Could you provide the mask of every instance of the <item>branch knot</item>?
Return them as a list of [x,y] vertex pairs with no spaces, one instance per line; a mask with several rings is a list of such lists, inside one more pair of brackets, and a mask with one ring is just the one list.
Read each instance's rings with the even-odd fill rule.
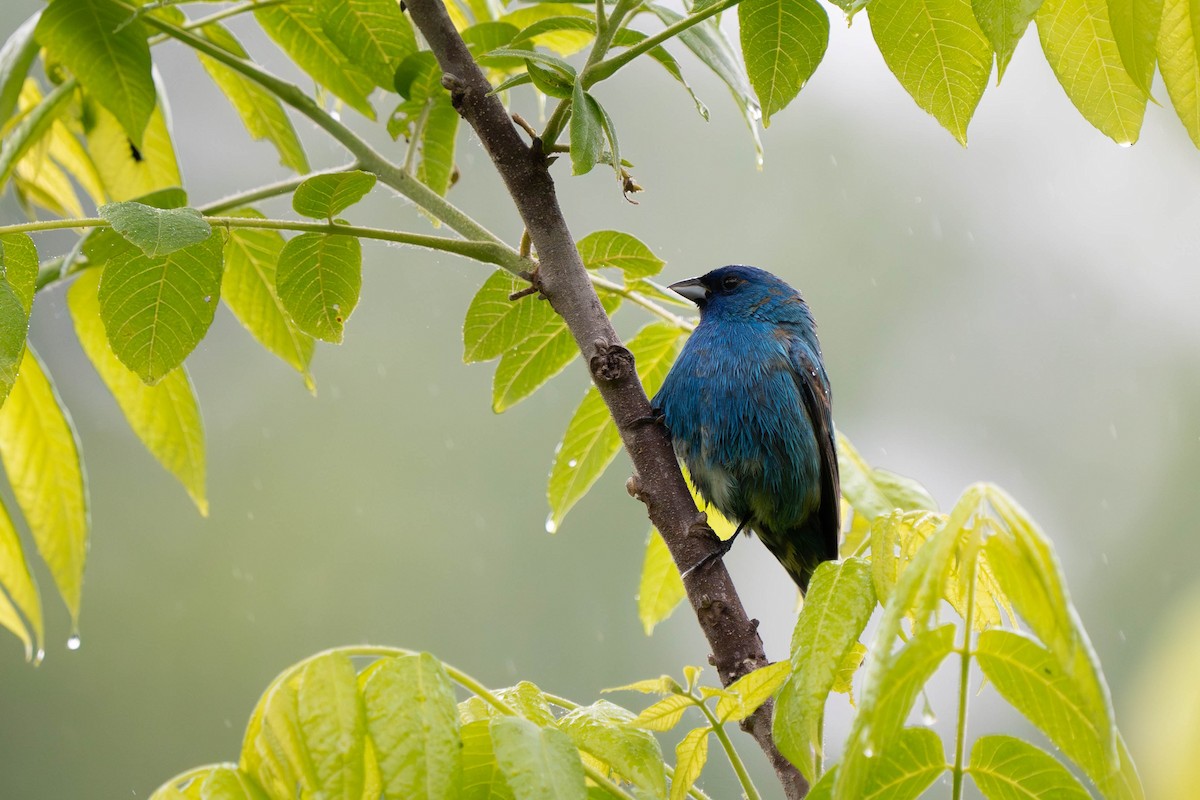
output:
[[634,357],[628,349],[620,345],[614,345],[598,339],[594,344],[595,353],[589,360],[589,368],[594,379],[598,382],[610,383],[620,380],[628,375],[634,370],[635,364]]

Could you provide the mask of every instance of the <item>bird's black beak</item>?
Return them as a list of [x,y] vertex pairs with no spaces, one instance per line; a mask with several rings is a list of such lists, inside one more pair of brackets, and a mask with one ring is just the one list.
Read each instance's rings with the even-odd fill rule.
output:
[[668,288],[687,299],[698,304],[702,303],[708,299],[710,293],[698,277],[670,284]]

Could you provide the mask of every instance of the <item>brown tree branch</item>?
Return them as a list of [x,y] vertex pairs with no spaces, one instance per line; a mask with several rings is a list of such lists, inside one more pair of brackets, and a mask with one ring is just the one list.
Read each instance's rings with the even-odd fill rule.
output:
[[[718,543],[687,489],[667,435],[661,425],[645,423],[652,410],[636,372],[632,355],[620,342],[589,279],[557,201],[554,184],[538,142],[526,146],[512,120],[455,29],[440,0],[406,0],[407,9],[441,66],[454,106],[475,131],[505,183],[539,256],[538,287],[568,326],[588,362],[592,377],[617,425],[636,472],[629,482],[630,493],[646,504],[650,520],[662,534],[676,564],[685,570],[715,553]],[[684,582],[692,607],[712,649],[711,659],[724,685],[768,663],[755,621],[748,618],[722,560],[712,557],[704,567],[686,574]],[[770,759],[788,798],[795,800],[807,794],[807,782],[776,748],[771,733],[773,705],[768,702],[742,724]]]

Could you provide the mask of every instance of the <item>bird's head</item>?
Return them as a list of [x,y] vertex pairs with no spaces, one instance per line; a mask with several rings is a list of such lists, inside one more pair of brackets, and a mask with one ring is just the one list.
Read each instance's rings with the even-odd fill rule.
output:
[[697,305],[704,319],[718,318],[727,319],[755,319],[772,322],[812,322],[809,310],[798,292],[782,280],[769,272],[751,266],[733,265],[719,268],[699,277],[671,284],[669,288]]

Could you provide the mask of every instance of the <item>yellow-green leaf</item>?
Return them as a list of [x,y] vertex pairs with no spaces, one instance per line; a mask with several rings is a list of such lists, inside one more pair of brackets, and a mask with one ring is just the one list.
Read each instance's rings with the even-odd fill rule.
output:
[[[28,79],[19,97],[22,115],[11,129],[6,129],[3,137],[0,141],[0,189],[4,186],[15,169],[25,167],[25,177],[31,181],[42,176],[32,169],[27,154],[44,139],[61,114],[67,109],[74,94],[74,83],[64,83],[42,98],[34,80]],[[44,154],[34,153],[34,159],[40,164],[45,161]]]
[[117,120],[106,109],[89,103],[94,122],[86,133],[87,148],[107,194],[114,201],[132,200],[165,189],[180,186],[182,182],[174,150],[161,108],[155,108],[151,115],[140,145],[132,145]]
[[[605,471],[620,450],[620,436],[605,404],[597,389],[593,386],[588,391],[569,423],[555,455],[548,483],[547,495],[551,511],[551,524],[556,530],[568,512],[587,492]],[[678,351],[682,330],[666,322],[655,322],[643,327],[628,343],[627,347],[634,357],[638,374],[648,396],[653,396],[661,385]]]
[[630,724],[634,726],[651,730],[662,731],[670,730],[680,721],[684,712],[696,702],[686,695],[678,694],[672,694],[644,709]]
[[664,695],[679,691],[683,688],[670,675],[663,675],[656,679],[647,679],[616,687],[603,690],[604,693],[622,691],[634,691],[649,694],[659,694]]
[[829,21],[826,12],[815,0],[743,0],[738,7],[739,27],[747,74],[761,103],[764,126],[769,126],[771,115],[786,107],[799,92],[815,71],[826,51],[829,35]]
[[276,273],[276,290],[281,301],[298,328],[311,336],[334,343],[342,342],[345,323],[357,305],[361,284],[361,245],[356,237],[338,234],[304,233],[289,240],[281,250]]
[[[30,571],[18,533],[4,505],[0,502],[0,625],[7,628],[21,639],[25,646],[27,660],[39,659],[44,645],[44,626],[40,599],[36,584]],[[17,608],[25,619],[16,613]]]
[[862,559],[852,558],[841,562],[824,562],[817,568],[793,633],[791,649],[791,675],[779,696],[774,721],[774,735],[778,748],[810,781],[816,778],[816,764],[822,758],[820,728],[826,702],[846,655],[857,643],[876,605],[869,564]]
[[835,672],[834,681],[831,691],[836,693],[847,694],[852,706],[854,705],[853,688],[853,679],[868,653],[866,646],[856,641],[844,655]]
[[97,215],[109,222],[113,230],[138,247],[146,256],[155,257],[165,255],[205,240],[212,234],[211,227],[198,210],[193,208],[160,208],[132,201],[125,201],[103,205],[97,211]]
[[312,3],[290,3],[256,8],[254,14],[264,31],[309,75],[354,109],[373,121],[375,114],[368,97],[374,88],[374,81],[343,53],[324,32],[317,12]]
[[313,797],[356,799],[362,797],[365,780],[364,752],[366,733],[366,718],[363,700],[359,694],[353,665],[348,656],[335,651],[308,661],[300,672],[297,696],[297,721],[315,781],[308,789]]
[[[249,79],[213,58],[196,51],[202,65],[217,86],[228,99],[254,140],[269,140],[280,155],[280,163],[298,173],[309,172],[308,160],[291,121],[277,97]],[[208,41],[239,58],[248,59],[247,51],[230,31],[217,23],[212,23],[203,27],[200,32]]]
[[323,31],[343,53],[375,81],[380,88],[391,91],[396,68],[406,56],[418,49],[411,24],[396,0],[319,0],[314,5]]
[[497,763],[490,733],[490,719],[480,719],[465,723],[461,728],[463,773],[461,800],[513,800],[513,796]]
[[1066,94],[1087,121],[1119,144],[1128,145],[1137,142],[1148,97],[1127,71],[1115,40],[1106,0],[1046,0],[1035,17],[1044,53]]
[[[292,321],[276,291],[276,267],[285,242],[278,231],[232,228],[227,233],[225,248],[225,267],[221,289],[222,299],[247,330],[268,350],[299,371],[311,392],[316,387],[309,368],[314,349],[313,338],[299,329]],[[262,218],[257,211],[248,209],[235,212],[236,216]]]
[[1165,0],[1108,0],[1107,5],[1115,41],[1125,67],[1131,78],[1146,95],[1151,94],[1157,51],[1157,43]]
[[891,747],[881,756],[878,764],[873,766],[870,780],[865,788],[862,800],[917,800],[938,777],[948,769],[940,736],[932,729],[920,727],[907,727],[900,731]]
[[1200,4],[1189,0],[1164,0],[1157,53],[1159,66],[1169,95],[1177,115],[1183,124],[1194,144],[1200,149],[1200,50],[1197,45],[1196,31],[1200,26]]
[[[510,24],[522,30],[539,21],[554,17],[569,16],[589,17],[589,11],[581,6],[570,3],[560,3],[548,2],[519,7],[499,17],[498,21]],[[589,30],[569,29],[556,29],[543,32],[533,38],[534,44],[548,49],[561,56],[569,56],[586,47],[594,37],[594,32]]]
[[[632,235],[623,232],[611,230],[601,230],[588,234],[577,242],[577,248],[585,267],[589,269],[612,268],[621,270],[627,280],[649,277],[660,272],[666,263],[652,252],[649,247]],[[652,395],[652,391],[648,389],[647,394]]]
[[980,790],[988,800],[1090,800],[1091,796],[1068,769],[1047,752],[1013,737],[1001,735],[990,735],[979,738],[971,748],[969,773]]
[[304,180],[295,190],[292,200],[293,209],[298,213],[313,218],[326,218],[331,219],[366,196],[374,186],[377,179],[375,175],[359,170],[319,174]]
[[656,529],[651,528],[644,557],[637,600],[639,618],[648,637],[657,624],[665,620],[687,595],[678,569],[661,535]]
[[180,481],[203,515],[207,515],[205,443],[200,409],[188,375],[182,366],[170,371],[156,385],[148,386],[112,353],[101,321],[98,294],[100,269],[82,271],[67,292],[67,302],[76,332],[85,353],[116,400],[131,428],[155,458]]
[[483,284],[471,301],[463,324],[464,362],[469,363],[495,359],[556,317],[550,304],[534,296],[526,296],[512,301],[510,295],[527,286],[527,282],[504,270],[496,270]]
[[1043,1],[1044,0],[972,0],[972,6],[977,21],[990,42],[996,54],[997,74],[997,85],[1001,80],[1016,47]]
[[363,688],[369,734],[374,744],[385,796],[415,800],[440,800],[457,797],[460,791],[463,767],[458,712],[453,687],[440,662],[431,655],[423,654],[386,659],[372,671]]
[[712,729],[706,727],[692,730],[680,741],[676,748],[676,765],[671,785],[670,800],[683,800],[700,775],[707,760],[708,750],[708,736]]
[[17,381],[0,413],[0,456],[15,496],[43,559],[47,564],[75,625],[78,621],[89,526],[85,480],[75,431],[49,378],[32,348],[27,348]]
[[138,374],[145,383],[154,384],[182,363],[204,336],[212,322],[219,295],[223,264],[222,242],[219,236],[210,236],[203,241],[157,257],[148,256],[129,243],[115,237],[107,237],[95,249],[99,262],[105,264],[99,290],[101,316],[111,348],[121,362]]
[[25,234],[0,234],[0,406],[4,402],[17,379],[25,347],[39,266],[36,248],[31,238]]
[[40,7],[14,31],[0,49],[0,127],[7,121],[17,106],[17,102],[29,71],[35,60],[41,47],[34,35],[41,13]]
[[187,771],[168,780],[150,796],[150,800],[267,800],[267,796],[253,778],[233,764],[216,764]]
[[739,722],[747,717],[774,695],[790,674],[792,666],[789,661],[780,661],[755,670],[743,676],[725,688],[727,695],[719,700],[716,709],[716,716],[722,722]]
[[1114,734],[1107,719],[1096,719],[1090,704],[1081,693],[1075,676],[1067,672],[1051,652],[1027,635],[993,628],[980,634],[976,647],[976,658],[984,674],[1002,696],[1040,729],[1099,786],[1119,770],[1118,757],[1108,750]]
[[[578,346],[562,318],[554,315],[503,355],[493,378],[493,410],[499,413],[525,399],[551,378],[567,367],[579,354]],[[606,312],[611,315],[621,303],[621,297],[607,294],[601,300]]]
[[578,751],[566,733],[551,727],[541,727],[521,717],[502,716],[491,720],[490,729],[497,763],[515,797],[521,800],[585,800],[587,794],[584,769]]
[[921,108],[928,112],[965,147],[967,138],[967,128],[987,84],[992,62],[992,47],[978,25],[969,0],[874,0],[866,6],[872,33],[888,67]]
[[[841,765],[842,774],[835,787],[835,797],[842,800],[863,798],[867,787],[874,781],[889,751],[898,745],[905,720],[922,688],[953,648],[955,625],[950,624],[918,633],[895,653],[874,652],[878,666],[869,672],[860,705]],[[881,646],[890,648],[890,639]]]
[[601,700],[591,705],[573,710],[558,721],[558,726],[567,733],[580,751],[602,762],[606,767],[636,787],[640,797],[662,799],[666,797],[667,787],[662,755],[657,739],[647,731],[632,728],[627,724],[635,717],[632,713],[607,701]]
[[66,65],[90,94],[116,117],[134,147],[141,147],[145,129],[155,106],[156,93],[151,71],[151,60],[146,30],[139,19],[114,0],[56,0],[45,8],[37,27],[37,39],[55,59]]

